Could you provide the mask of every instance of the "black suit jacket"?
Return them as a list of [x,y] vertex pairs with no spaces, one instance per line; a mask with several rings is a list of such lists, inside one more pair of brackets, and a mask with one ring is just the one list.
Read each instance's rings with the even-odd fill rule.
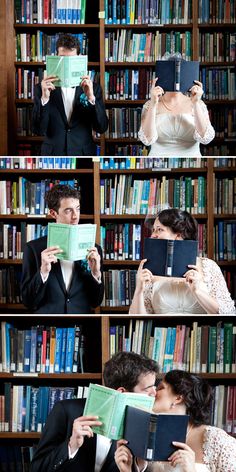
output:
[[[94,472],[96,453],[96,433],[92,439],[85,437],[85,441],[73,459],[69,460],[68,455],[68,445],[69,439],[72,433],[72,429],[74,420],[83,414],[84,400],[74,399],[76,400],[64,400],[57,403],[54,407],[49,416],[36,451],[33,458],[30,471],[33,472]],[[105,462],[100,472],[119,472],[114,460],[114,454],[117,444],[113,441]]]
[[[104,292],[104,286],[103,281],[99,284],[94,278],[89,271],[85,270],[80,261],[75,261],[71,283],[67,292],[62,275],[60,262],[53,264],[47,280],[44,284],[40,273],[41,259],[41,252],[47,247],[47,236],[44,237],[28,242],[25,247],[23,259],[22,279],[21,288],[23,302],[32,312],[46,314],[60,314],[64,313],[75,314],[85,314],[91,312],[91,307],[95,307],[101,304]],[[102,264],[102,252],[100,246],[96,245],[101,258]]]
[[94,83],[93,87],[96,100],[95,105],[91,105],[88,101],[88,106],[81,105],[80,97],[84,90],[80,86],[76,87],[74,105],[72,114],[69,124],[66,116],[60,86],[51,92],[49,102],[43,107],[41,103],[41,97],[42,93],[40,84],[36,85],[32,120],[34,133],[45,137],[41,150],[41,155],[67,155],[71,156],[75,155],[79,156],[86,155],[96,155],[96,146],[92,137],[92,130],[100,133],[104,133],[108,126],[108,119],[106,114],[102,96],[102,90],[99,84]]

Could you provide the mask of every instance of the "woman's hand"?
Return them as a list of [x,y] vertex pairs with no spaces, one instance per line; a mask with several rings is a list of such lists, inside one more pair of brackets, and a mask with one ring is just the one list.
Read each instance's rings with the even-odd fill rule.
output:
[[201,100],[203,93],[204,93],[202,83],[196,80],[194,80],[194,84],[191,88],[190,90],[191,94],[191,99],[193,103],[195,103]]
[[185,277],[191,291],[194,292],[200,288],[201,288],[201,285],[204,284],[201,273],[196,265],[188,265],[188,266],[190,269],[182,276]]
[[150,270],[146,269],[143,269],[143,266],[147,259],[142,259],[144,260],[141,260],[137,273],[136,284],[136,291],[141,292],[143,292],[144,288],[146,283],[148,283],[152,282],[153,278],[153,275]]
[[158,103],[161,96],[164,95],[164,91],[161,87],[157,85],[157,86],[155,85],[158,78],[155,78],[152,82],[152,86],[150,92],[151,103],[154,105],[156,105]]
[[182,472],[194,472],[196,471],[195,464],[195,454],[194,452],[187,444],[179,442],[173,442],[173,445],[179,448],[179,449],[172,454],[168,459],[168,461],[170,461],[172,466],[175,467],[178,463],[182,468]]
[[117,449],[115,453],[115,461],[118,468],[120,472],[130,472],[132,471],[133,457],[131,452],[125,445],[129,442],[127,441],[122,439],[117,442]]

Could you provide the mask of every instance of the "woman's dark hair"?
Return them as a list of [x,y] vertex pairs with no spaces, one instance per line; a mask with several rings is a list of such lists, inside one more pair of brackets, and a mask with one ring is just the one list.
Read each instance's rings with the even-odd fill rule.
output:
[[149,358],[144,355],[140,355],[136,353],[132,352],[118,352],[111,357],[111,359],[106,362],[104,366],[103,376],[105,385],[110,388],[117,389],[121,387],[125,388],[128,391],[132,392],[135,386],[138,384],[140,375],[144,374],[145,375],[151,373],[157,374],[159,371],[157,363],[153,360]]
[[173,209],[166,209],[160,212],[157,216],[161,224],[165,226],[170,228],[175,234],[180,233],[182,238],[185,240],[198,240],[198,226],[197,222],[193,216],[189,213],[175,208]]
[[46,193],[45,198],[45,202],[47,203],[49,210],[52,209],[58,212],[62,198],[72,198],[80,200],[80,192],[79,190],[68,185],[60,184],[56,184],[58,185],[55,185]]
[[187,372],[179,370],[174,370],[165,374],[164,380],[171,388],[174,394],[182,396],[184,404],[186,405],[186,412],[190,418],[190,423],[196,425],[209,424],[210,422],[211,404],[213,396],[212,388],[206,380],[197,375]]
[[69,50],[76,49],[79,56],[80,52],[80,46],[79,42],[77,38],[71,34],[67,33],[63,34],[59,34],[59,36],[56,42],[56,50],[58,55],[58,50],[60,46]]

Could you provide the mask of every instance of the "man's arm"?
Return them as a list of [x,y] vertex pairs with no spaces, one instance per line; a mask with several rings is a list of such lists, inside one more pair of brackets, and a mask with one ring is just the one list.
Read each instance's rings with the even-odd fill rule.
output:
[[29,244],[27,243],[24,250],[23,261],[22,273],[21,288],[21,292],[22,300],[25,305],[30,308],[36,307],[41,301],[44,297],[47,282],[43,283],[42,277],[40,271],[41,257],[37,258],[37,254],[33,250]]
[[94,88],[95,104],[88,103],[88,108],[91,114],[92,122],[92,126],[93,130],[99,133],[103,133],[107,130],[108,124],[108,118],[106,114],[105,108],[102,95],[102,90],[99,84],[94,84]]
[[49,113],[50,107],[49,100],[47,104],[43,106],[41,100],[42,96],[42,92],[40,84],[35,85],[35,91],[34,104],[32,114],[32,130],[34,134],[39,135],[46,135],[49,121]]

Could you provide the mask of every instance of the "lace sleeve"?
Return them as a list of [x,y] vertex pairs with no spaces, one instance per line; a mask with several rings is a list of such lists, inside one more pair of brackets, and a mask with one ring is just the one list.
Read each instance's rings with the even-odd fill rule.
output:
[[231,297],[227,287],[226,282],[219,266],[212,260],[205,258],[201,258],[202,264],[202,268],[204,276],[204,281],[207,286],[209,295],[213,297],[217,302],[219,306],[219,314],[235,314],[235,308],[234,303]]
[[207,427],[205,434],[203,448],[204,459],[204,463],[208,466],[211,472],[236,472],[236,439],[228,435],[226,432],[219,428],[213,427]]
[[155,132],[153,136],[146,136],[142,127],[142,122],[146,114],[149,109],[150,105],[150,100],[144,104],[142,112],[142,118],[141,125],[140,129],[138,133],[138,137],[144,145],[149,146],[153,144],[157,141],[158,137],[157,129],[155,126]]
[[147,314],[154,314],[153,306],[152,305],[151,300],[152,296],[153,284],[151,283],[149,283],[145,285],[144,294],[144,303],[146,310]]
[[201,136],[195,128],[194,137],[194,139],[199,142],[203,144],[207,144],[213,140],[215,136],[215,131],[212,125],[211,124],[207,108],[204,102],[201,100],[200,102],[203,113],[206,118],[207,122],[207,127],[204,136]]

